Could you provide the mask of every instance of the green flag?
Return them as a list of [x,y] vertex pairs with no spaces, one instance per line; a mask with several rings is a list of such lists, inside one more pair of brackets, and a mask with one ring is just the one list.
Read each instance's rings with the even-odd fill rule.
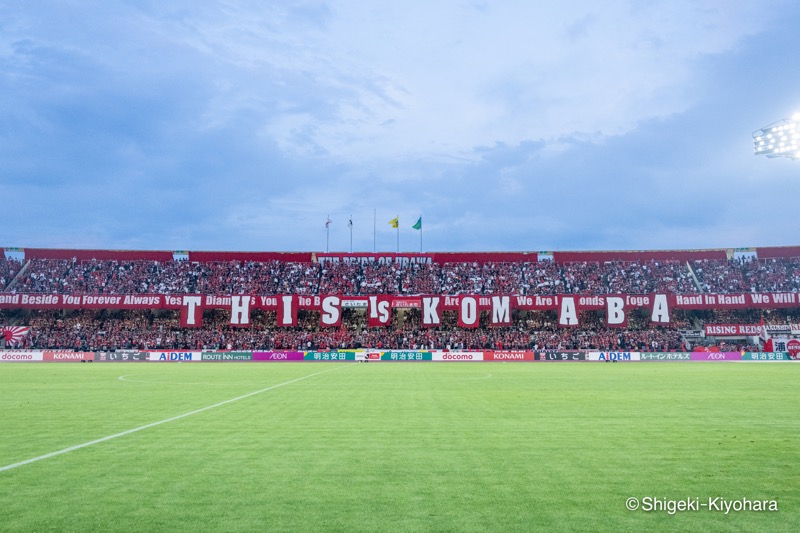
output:
[[421,230],[422,226],[422,219],[420,216],[418,220],[412,227],[412,228],[417,230]]

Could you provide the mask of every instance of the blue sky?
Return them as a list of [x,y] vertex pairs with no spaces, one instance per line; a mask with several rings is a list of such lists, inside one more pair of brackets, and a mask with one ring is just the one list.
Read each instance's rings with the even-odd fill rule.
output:
[[800,72],[796,67],[800,3],[788,0],[745,2],[727,0],[500,2],[438,1],[392,3],[341,1],[321,2],[217,1],[71,1],[0,2],[0,197],[3,201],[0,246],[134,249],[326,251],[325,218],[330,215],[330,251],[350,251],[349,217],[353,217],[353,251],[396,251],[396,234],[387,221],[400,215],[400,251],[419,251],[419,233],[410,227],[422,215],[424,251],[561,250],[711,248],[800,244],[800,227],[793,209],[800,197],[800,161],[753,156],[751,132],[800,110]]

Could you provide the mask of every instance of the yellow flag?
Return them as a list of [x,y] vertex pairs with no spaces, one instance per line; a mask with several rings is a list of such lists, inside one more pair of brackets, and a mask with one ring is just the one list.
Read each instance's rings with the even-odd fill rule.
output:
[[388,222],[393,228],[398,228],[399,226],[399,216],[396,216],[396,217]]

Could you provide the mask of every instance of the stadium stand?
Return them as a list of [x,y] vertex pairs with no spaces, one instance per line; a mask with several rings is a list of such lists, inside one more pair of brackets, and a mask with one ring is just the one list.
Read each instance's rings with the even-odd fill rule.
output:
[[22,263],[19,261],[14,259],[2,258],[0,261],[0,289],[5,290],[12,282],[22,268]]
[[[26,250],[24,262],[7,258],[0,260],[0,304],[5,301],[1,294],[50,295],[283,295],[317,296],[335,294],[345,297],[444,295],[647,295],[655,293],[682,295],[800,292],[800,259],[795,248],[779,249],[765,249],[765,257],[733,258],[726,250],[640,252],[554,252],[550,259],[538,261],[535,253],[409,254],[411,261],[392,253],[379,261],[381,254],[342,254],[342,260],[320,260],[313,254],[209,252],[188,253],[189,260],[177,260],[168,252],[57,250]],[[204,308],[201,328],[182,328],[180,313],[174,309],[145,310],[60,308],[5,305],[0,314],[0,325],[26,324],[32,328],[21,347],[102,350],[137,348],[166,349],[327,349],[361,347],[412,349],[587,349],[664,351],[688,349],[699,340],[681,335],[684,330],[699,331],[707,324],[753,324],[764,318],[771,324],[799,323],[796,305],[754,309],[674,309],[669,325],[653,325],[644,307],[630,311],[624,327],[609,327],[601,310],[582,310],[579,328],[559,327],[556,310],[514,310],[511,325],[491,326],[485,310],[477,328],[460,327],[457,311],[443,310],[441,324],[433,328],[422,327],[420,309],[395,309],[388,327],[370,327],[364,309],[343,308],[341,326],[321,328],[319,310],[299,309],[297,326],[277,328],[275,310],[253,309],[249,328],[232,326],[230,310]],[[744,339],[735,339],[736,346],[754,348]]]

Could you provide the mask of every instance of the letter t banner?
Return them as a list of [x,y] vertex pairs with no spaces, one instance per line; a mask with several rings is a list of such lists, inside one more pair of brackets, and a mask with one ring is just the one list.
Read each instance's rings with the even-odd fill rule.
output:
[[183,295],[182,302],[180,309],[181,328],[198,328],[202,327],[202,307],[201,305],[202,297],[198,295]]

